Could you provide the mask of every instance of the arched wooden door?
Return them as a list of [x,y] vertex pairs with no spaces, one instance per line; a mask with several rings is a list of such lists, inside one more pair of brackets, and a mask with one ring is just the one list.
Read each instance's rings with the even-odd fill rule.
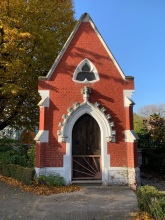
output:
[[72,166],[73,170],[72,177],[73,180],[79,180],[77,179],[84,180],[97,179],[97,180],[101,179],[101,161],[100,163],[101,157],[101,134],[99,126],[96,120],[91,116],[87,114],[84,114],[77,120],[73,128],[72,133],[72,159],[73,157],[72,163],[73,161]]

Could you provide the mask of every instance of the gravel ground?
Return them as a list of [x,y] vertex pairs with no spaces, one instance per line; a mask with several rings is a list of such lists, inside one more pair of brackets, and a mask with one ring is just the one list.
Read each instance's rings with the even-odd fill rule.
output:
[[150,174],[147,174],[149,173],[143,172],[141,170],[141,185],[148,185],[156,187],[158,190],[163,191],[165,192],[165,180],[163,180],[159,177],[157,177],[153,174],[154,175]]
[[[76,192],[64,194],[55,194],[47,196],[38,195],[32,192],[27,192],[17,187],[10,186],[5,183],[0,181],[0,220],[17,220],[21,219],[26,220],[77,220],[118,220],[131,219],[130,214],[134,212],[138,211],[137,205],[137,201],[135,193],[128,187],[124,186],[109,187],[95,186],[86,186],[81,190]],[[141,184],[154,186],[160,190],[165,192],[165,180],[161,179],[145,172],[141,172]]]
[[17,220],[21,219],[26,220],[88,220],[118,220],[131,219],[130,214],[132,212],[138,211],[137,206],[137,201],[135,193],[128,187],[122,186],[115,187],[87,186],[81,190],[76,192],[64,194],[57,194],[46,196],[37,195],[31,192],[25,192],[19,188],[15,188],[10,186],[3,182],[0,182],[0,220]]

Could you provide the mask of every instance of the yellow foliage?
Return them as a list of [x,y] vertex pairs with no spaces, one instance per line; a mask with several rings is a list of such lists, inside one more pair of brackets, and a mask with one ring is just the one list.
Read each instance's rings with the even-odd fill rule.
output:
[[[29,127],[33,129],[38,123],[38,108],[37,104],[40,99],[37,89],[39,75],[45,75],[47,74],[59,52],[72,31],[75,24],[74,15],[73,4],[72,0],[58,1],[60,0],[29,0],[28,4],[22,0],[9,0],[11,1],[1,0],[0,5],[1,16],[0,23],[0,76],[1,80],[0,91],[0,98],[1,102],[0,109],[0,121],[5,123],[1,125],[0,130],[9,125],[17,128],[24,127]],[[9,87],[13,84],[12,88]]]
[[151,215],[146,212],[138,212],[140,213],[135,213],[133,218],[132,216],[132,220],[154,220],[151,216]]
[[26,185],[21,182],[17,181],[17,180],[10,177],[7,177],[0,175],[0,181],[2,181],[14,187],[19,187],[25,191],[28,191],[33,192],[39,195],[43,195],[47,196],[53,194],[64,193],[68,193],[80,190],[81,188],[82,187],[72,185],[66,186],[57,187],[53,186],[49,187],[44,185],[39,185],[35,183],[32,185]]

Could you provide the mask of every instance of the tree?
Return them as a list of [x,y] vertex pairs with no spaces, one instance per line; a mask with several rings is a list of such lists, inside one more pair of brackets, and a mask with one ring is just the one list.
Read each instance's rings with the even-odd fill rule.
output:
[[164,151],[165,151],[165,119],[158,114],[154,113],[156,114],[151,115],[146,119],[144,120],[143,133],[143,135],[141,132],[140,139],[140,143],[141,147],[145,148],[149,148],[156,149],[159,151],[160,149]]
[[139,113],[137,114],[145,118],[149,117],[149,116],[154,114],[157,113],[155,114],[160,114],[162,117],[165,116],[165,104],[155,104],[151,105],[147,105],[140,108],[137,113]]
[[27,1],[23,0],[1,0],[0,5],[0,86],[0,130],[1,130],[8,125],[18,128],[23,127],[31,128],[37,125],[38,119],[38,109],[37,104],[40,99],[37,88],[38,82],[38,77],[41,75],[46,75],[69,35],[75,24],[73,5],[72,0],[55,0],[51,1],[47,0],[31,0]]
[[149,132],[151,140],[154,142],[154,147],[157,148],[165,148],[165,120],[164,118],[159,115],[161,114],[153,114],[152,116],[151,114],[148,120],[146,120],[147,128]]
[[[140,137],[139,144],[141,148],[143,148],[143,160],[144,162],[146,157],[148,162],[143,164],[147,169],[163,175],[165,174],[165,126],[165,119],[158,114],[155,113],[155,114],[149,116],[144,122],[144,130],[147,132],[138,136]],[[146,149],[147,147],[147,151]]]
[[137,114],[138,113],[134,113],[133,115],[134,123],[134,129],[137,134],[141,133],[143,128],[143,117],[142,116]]

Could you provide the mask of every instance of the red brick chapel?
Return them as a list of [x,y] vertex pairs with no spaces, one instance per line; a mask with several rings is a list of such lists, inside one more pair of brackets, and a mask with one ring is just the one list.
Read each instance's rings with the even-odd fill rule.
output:
[[125,76],[121,69],[96,27],[89,14],[85,13],[80,19],[51,68],[46,77],[40,77],[38,89],[42,98],[39,103],[40,111],[39,131],[35,138],[36,142],[36,171],[37,175],[59,174],[65,178],[66,184],[78,182],[99,182],[105,185],[136,185],[139,181],[139,169],[137,166],[137,136],[133,129],[133,101],[130,99],[134,91],[134,78],[131,76]]

